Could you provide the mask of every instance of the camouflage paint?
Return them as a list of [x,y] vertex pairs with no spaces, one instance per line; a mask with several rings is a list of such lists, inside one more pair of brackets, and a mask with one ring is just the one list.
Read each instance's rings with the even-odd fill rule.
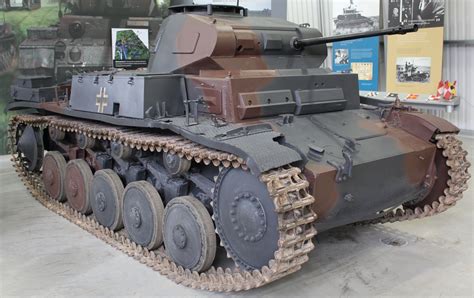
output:
[[[221,128],[204,121],[194,127],[203,131],[219,130],[220,135],[259,124],[267,124],[275,131],[274,146],[285,146],[298,154],[299,158],[295,163],[302,167],[310,185],[310,190],[316,199],[314,207],[319,216],[317,226],[319,230],[377,217],[382,210],[415,201],[419,202],[440,195],[440,188],[432,177],[445,175],[438,151],[432,140],[436,132],[458,132],[457,128],[438,118],[396,108],[385,113],[382,118],[375,112],[361,109],[356,76],[351,74],[333,74],[318,68],[327,56],[326,44],[296,49],[291,45],[295,38],[316,38],[322,36],[318,30],[300,27],[289,22],[270,18],[253,18],[216,12],[212,15],[177,13],[164,20],[146,75],[167,78],[171,75],[181,76],[185,83],[184,90],[179,90],[182,97],[192,101],[203,119],[214,117],[225,122]],[[238,136],[231,142],[218,141],[216,136],[211,141],[201,133],[193,133],[192,127],[167,124],[176,118],[166,118],[162,120],[147,119],[143,124],[122,117],[123,125],[138,126],[167,127],[175,131],[186,131],[198,142],[223,151],[230,144],[239,149],[242,154],[252,156],[247,150],[268,150],[267,154],[276,163],[283,158],[272,150],[277,147],[253,148],[238,145],[248,143],[252,136]],[[73,100],[84,102],[83,110],[86,114],[76,114],[74,110],[67,110],[68,103],[40,103],[40,108],[57,113],[75,116],[79,115],[103,121],[113,121],[97,113],[94,96],[82,97],[80,91]],[[353,140],[358,150],[352,154],[352,177],[340,182],[336,181],[337,172],[333,164],[343,163],[342,151],[346,140]],[[319,159],[311,155],[311,146],[322,148],[323,152]],[[123,73],[118,75],[134,77],[138,73]],[[15,108],[22,107],[22,103],[16,103]],[[292,115],[285,119],[281,114]]]

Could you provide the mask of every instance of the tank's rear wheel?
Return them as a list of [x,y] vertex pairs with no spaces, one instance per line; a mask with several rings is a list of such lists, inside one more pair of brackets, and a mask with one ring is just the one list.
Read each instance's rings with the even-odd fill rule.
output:
[[175,198],[166,205],[163,228],[165,249],[171,257],[173,261],[187,269],[200,272],[207,270],[213,262],[216,254],[216,237],[212,220],[206,208],[200,201],[193,197],[189,196]]
[[162,227],[164,208],[162,200],[158,192],[149,182],[143,181],[129,183],[124,192],[123,199],[123,223],[131,239],[136,243],[151,250],[159,247],[163,241],[162,232]]
[[248,270],[259,269],[266,265],[274,258],[274,254],[278,248],[279,233],[278,228],[278,215],[275,211],[275,206],[268,192],[267,186],[256,177],[250,173],[241,169],[226,169],[219,176],[217,182],[213,200],[213,210],[218,233],[228,253],[238,265]]
[[61,153],[56,151],[48,152],[44,158],[43,165],[42,179],[44,183],[45,190],[52,199],[62,202],[66,201],[65,182],[66,168],[67,164],[65,159]]
[[[462,142],[457,139],[453,136],[449,139],[449,145],[445,145],[446,139],[440,134],[438,137],[438,147],[435,158],[435,181],[433,187],[430,192],[425,198],[403,204],[404,207],[413,209],[418,208],[424,209],[427,206],[433,207],[433,204],[438,205],[442,197],[449,196],[451,201],[452,199],[458,200],[462,198],[462,194],[467,188],[467,181],[469,176],[468,169],[470,165],[466,158],[467,152],[462,149]],[[453,164],[451,160],[458,160],[458,164]],[[458,186],[453,189],[451,189],[452,184],[456,184]]]
[[81,213],[86,214],[90,214],[92,210],[90,202],[90,187],[92,183],[93,177],[92,171],[86,161],[78,159],[69,161],[66,168],[65,184],[66,188],[66,194],[69,205],[75,210]]
[[123,204],[123,196],[124,188],[122,182],[117,174],[113,170],[108,169],[104,170],[101,170],[95,173],[92,184],[91,191],[91,205],[95,216],[98,222],[114,231],[121,229],[123,226],[122,212]]
[[22,129],[18,129],[19,138],[17,144],[18,152],[26,163],[29,171],[37,171],[41,170],[44,153],[44,145],[42,136],[42,132],[39,128],[34,128],[31,126],[27,126]]

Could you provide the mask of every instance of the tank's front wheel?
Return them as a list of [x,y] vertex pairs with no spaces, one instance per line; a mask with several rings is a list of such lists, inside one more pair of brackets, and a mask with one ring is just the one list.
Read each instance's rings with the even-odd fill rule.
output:
[[129,183],[124,192],[123,199],[123,223],[132,241],[151,250],[158,248],[161,244],[163,239],[162,234],[162,225],[164,209],[162,200],[158,192],[149,182],[143,181]]
[[278,248],[279,231],[278,227],[278,215],[275,211],[275,206],[266,185],[249,172],[239,169],[232,169],[222,171],[217,180],[213,201],[214,216],[218,233],[228,253],[238,265],[248,270],[259,269],[269,264]]
[[167,252],[176,263],[187,269],[200,272],[207,270],[213,262],[216,254],[216,239],[213,222],[206,208],[200,201],[193,197],[189,196],[175,198],[170,201],[165,209],[164,226],[164,242]]

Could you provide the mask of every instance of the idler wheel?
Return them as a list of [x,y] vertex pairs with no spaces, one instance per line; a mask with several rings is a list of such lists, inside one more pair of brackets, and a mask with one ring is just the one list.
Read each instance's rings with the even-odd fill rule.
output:
[[38,128],[34,128],[30,126],[26,126],[25,128],[18,131],[19,137],[17,147],[20,154],[23,158],[27,165],[28,170],[33,172],[41,170],[44,153],[44,149],[43,136],[42,131]]
[[69,205],[75,210],[86,215],[91,213],[92,209],[90,201],[90,188],[92,183],[93,177],[92,171],[86,161],[80,159],[69,161],[66,168],[66,175],[65,180],[66,194]]
[[166,207],[165,211],[163,232],[166,251],[175,262],[187,269],[200,272],[207,270],[213,262],[216,254],[216,237],[213,223],[208,211],[200,201],[193,197],[189,196],[175,198],[170,201]]
[[449,187],[448,182],[450,178],[449,173],[450,168],[447,164],[447,158],[443,154],[444,149],[440,149],[438,148],[436,152],[435,159],[435,168],[431,175],[436,177],[434,184],[430,192],[426,197],[416,200],[409,202],[403,204],[404,207],[414,209],[418,207],[423,209],[426,205],[430,205],[434,202],[439,200],[440,196],[444,195],[444,190]]
[[213,200],[213,209],[217,230],[222,242],[228,253],[237,264],[247,270],[259,269],[269,264],[278,248],[279,233],[278,228],[278,217],[272,200],[265,185],[256,177],[249,172],[239,169],[226,169],[220,173],[217,180]]
[[191,166],[191,161],[184,158],[181,158],[177,155],[168,153],[164,153],[163,156],[163,160],[165,167],[169,173],[173,176],[178,176],[188,172]]
[[111,230],[115,231],[123,228],[122,210],[123,208],[123,196],[124,188],[121,179],[113,170],[107,169],[105,170],[101,170],[95,173],[92,183],[91,192],[91,204],[93,212],[98,222],[102,225],[109,228]]
[[43,165],[42,180],[43,178],[44,187],[49,196],[53,199],[62,202],[66,200],[65,184],[66,168],[67,164],[65,159],[61,153],[56,151],[51,151],[53,152],[48,152],[44,158]]
[[151,250],[157,248],[161,245],[163,240],[162,233],[162,228],[164,208],[162,200],[158,192],[149,182],[143,181],[129,183],[124,192],[123,199],[123,223],[132,241]]

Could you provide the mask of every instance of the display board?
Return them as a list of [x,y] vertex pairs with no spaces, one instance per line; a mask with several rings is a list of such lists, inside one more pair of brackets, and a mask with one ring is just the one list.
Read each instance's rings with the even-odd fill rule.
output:
[[421,29],[417,32],[405,35],[396,35],[387,37],[387,91],[392,92],[397,92],[427,94],[435,94],[439,82],[442,78],[442,72],[444,21],[444,0],[390,0],[388,7],[388,26],[393,27],[403,25],[415,24],[420,25]]
[[116,68],[136,69],[142,67],[147,67],[150,56],[149,45],[149,33],[148,29],[114,28],[112,30],[112,54],[114,66]]
[[[343,73],[357,73],[359,76],[359,86],[360,90],[378,90],[379,64],[379,37],[370,37],[361,39],[333,43],[333,71]],[[340,35],[379,30],[379,0],[336,0],[332,2],[333,10],[332,35]]]

